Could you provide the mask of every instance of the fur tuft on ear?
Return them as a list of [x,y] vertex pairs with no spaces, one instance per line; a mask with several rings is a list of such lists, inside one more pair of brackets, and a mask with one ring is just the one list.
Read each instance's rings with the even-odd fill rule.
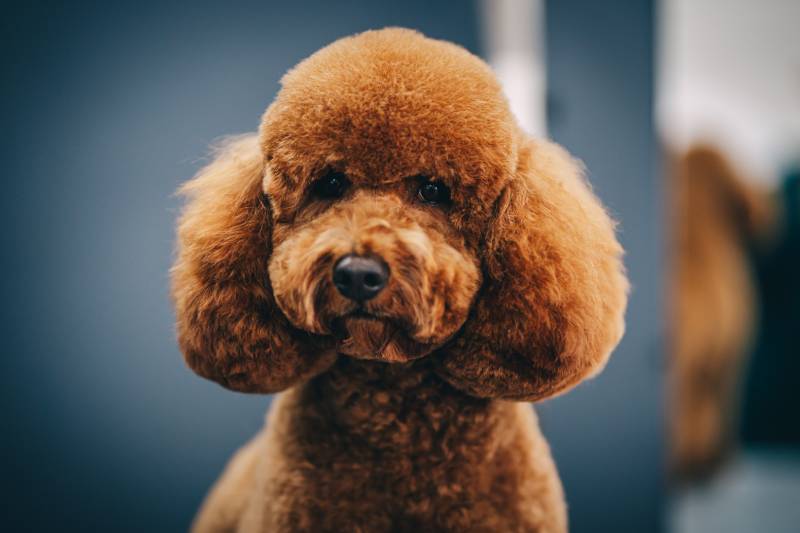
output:
[[178,340],[188,365],[200,375],[237,391],[268,393],[279,391],[320,372],[332,363],[336,353],[319,345],[320,340],[293,328],[275,304],[268,276],[268,264],[271,242],[271,215],[268,202],[262,192],[264,165],[257,135],[230,138],[218,151],[214,160],[178,191],[189,199],[179,221],[177,258],[172,270],[172,291],[176,310]]
[[439,353],[439,374],[454,386],[476,396],[534,401],[558,394],[600,371],[623,334],[628,285],[621,259],[623,250],[615,238],[614,225],[584,180],[579,166],[566,151],[554,144],[529,140],[521,147],[516,174],[497,202],[495,220],[486,237],[484,257],[484,282],[470,316],[460,335]]

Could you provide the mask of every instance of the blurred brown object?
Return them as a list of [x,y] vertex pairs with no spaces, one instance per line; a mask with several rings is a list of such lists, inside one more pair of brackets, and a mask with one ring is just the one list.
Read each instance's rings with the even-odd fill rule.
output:
[[681,479],[694,479],[706,477],[716,471],[734,445],[738,415],[738,395],[745,361],[755,329],[758,298],[748,253],[751,244],[766,237],[773,225],[774,211],[769,195],[743,180],[719,150],[711,146],[699,145],[672,159],[673,199],[670,226],[674,230],[669,300],[672,335],[669,388],[669,426],[672,473]]

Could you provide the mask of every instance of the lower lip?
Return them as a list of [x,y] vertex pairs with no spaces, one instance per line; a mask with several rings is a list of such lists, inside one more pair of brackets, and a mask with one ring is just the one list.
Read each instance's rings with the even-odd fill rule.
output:
[[350,319],[360,319],[375,320],[379,318],[374,315],[359,311],[358,311],[345,316],[345,318]]

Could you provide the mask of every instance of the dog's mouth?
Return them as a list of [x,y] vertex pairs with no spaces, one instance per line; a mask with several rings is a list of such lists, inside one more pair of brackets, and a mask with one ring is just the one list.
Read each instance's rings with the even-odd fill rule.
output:
[[362,359],[379,360],[387,362],[405,362],[423,357],[433,351],[434,345],[415,340],[409,333],[410,329],[402,320],[359,307],[334,319],[331,324],[331,331],[337,340],[337,350],[342,354],[352,357]]
[[342,318],[346,319],[350,318],[354,319],[377,320],[386,320],[388,317],[382,317],[376,314],[366,311],[364,308],[359,307],[343,316]]

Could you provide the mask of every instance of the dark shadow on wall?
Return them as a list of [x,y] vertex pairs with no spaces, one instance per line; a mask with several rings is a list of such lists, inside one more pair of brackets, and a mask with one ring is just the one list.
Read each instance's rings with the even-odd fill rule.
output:
[[800,322],[800,227],[800,170],[796,169],[788,174],[784,183],[777,193],[777,200],[781,208],[781,231],[775,248],[756,251],[756,274],[761,297],[761,311],[758,336],[751,356],[744,390],[741,429],[744,446],[800,449],[800,424],[796,423],[800,402],[800,358],[797,351],[797,335]]

